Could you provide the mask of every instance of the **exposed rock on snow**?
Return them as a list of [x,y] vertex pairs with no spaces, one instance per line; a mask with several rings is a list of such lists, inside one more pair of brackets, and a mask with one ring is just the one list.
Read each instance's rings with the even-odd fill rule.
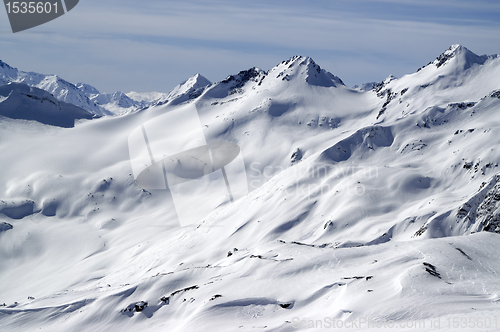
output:
[[13,226],[11,224],[3,222],[0,222],[0,233],[13,229]]

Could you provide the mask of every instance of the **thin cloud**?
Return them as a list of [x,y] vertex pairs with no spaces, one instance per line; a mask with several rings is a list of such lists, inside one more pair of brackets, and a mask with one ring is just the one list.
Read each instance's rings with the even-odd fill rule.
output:
[[[213,80],[219,80],[230,74],[254,66],[266,69],[296,54],[311,56],[323,67],[337,75],[349,84],[380,80],[391,74],[400,75],[411,72],[431,60],[451,44],[461,43],[477,53],[500,53],[496,45],[500,45],[500,24],[484,13],[494,5],[490,1],[480,1],[473,11],[468,10],[468,2],[446,0],[442,2],[387,0],[314,1],[306,4],[301,1],[187,1],[183,2],[163,1],[99,1],[90,0],[80,3],[78,8],[57,20],[24,33],[0,35],[0,58],[22,69],[58,74],[71,81],[85,81],[105,91],[152,90],[166,91],[198,71]],[[404,9],[409,5],[419,8],[416,14]],[[419,15],[419,11],[435,13],[433,15]],[[3,20],[0,29],[6,28]]]

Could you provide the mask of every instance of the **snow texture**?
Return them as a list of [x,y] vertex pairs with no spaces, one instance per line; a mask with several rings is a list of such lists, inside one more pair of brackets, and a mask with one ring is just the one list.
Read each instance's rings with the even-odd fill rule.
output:
[[[151,104],[119,116],[107,116],[89,121],[77,121],[73,129],[45,124],[62,118],[40,108],[42,121],[0,116],[0,306],[0,326],[7,331],[328,331],[326,318],[343,324],[357,320],[398,324],[424,321],[417,331],[436,331],[436,319],[442,331],[457,331],[449,322],[491,320],[481,331],[498,331],[500,255],[500,124],[499,117],[500,57],[478,56],[461,46],[454,46],[416,73],[389,78],[370,88],[348,89],[339,78],[323,70],[311,58],[296,56],[267,71],[253,67],[214,84],[197,74]],[[222,204],[191,226],[180,227],[169,191],[143,190],[135,183],[127,144],[129,134],[137,127],[165,113],[180,110],[187,103],[196,106],[206,142],[231,142],[238,145],[244,158],[250,193],[231,204]],[[103,105],[117,103],[122,108],[131,104],[122,94],[100,95],[89,86],[79,85],[78,92],[94,94]],[[33,87],[10,85],[17,88],[2,94],[0,108],[13,95],[28,92],[56,101]],[[29,76],[0,62],[3,84]],[[374,328],[364,324],[358,331],[392,331],[398,328]],[[17,106],[29,105],[31,99],[24,96]],[[60,87],[65,85],[53,76],[52,80]],[[31,86],[47,81],[33,79]]]

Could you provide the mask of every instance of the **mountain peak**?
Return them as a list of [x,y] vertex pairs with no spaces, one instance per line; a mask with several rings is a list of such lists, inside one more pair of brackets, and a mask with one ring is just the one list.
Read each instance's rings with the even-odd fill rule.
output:
[[158,98],[151,103],[151,106],[158,106],[163,105],[168,103],[173,104],[179,104],[187,101],[194,98],[198,97],[206,87],[212,84],[210,81],[200,74],[198,73],[176,86],[174,89]]
[[12,70],[15,69],[9,65],[1,60],[0,61],[0,67],[3,68],[9,69]]
[[468,50],[468,49],[460,44],[454,44],[450,46],[448,50],[452,52],[460,51],[465,50],[469,51]]
[[197,89],[212,84],[208,79],[201,75],[202,74],[197,73],[179,85],[180,86],[184,86],[188,88],[192,88]]
[[469,50],[459,44],[455,44],[451,46],[444,52],[434,60],[433,64],[438,68],[446,64],[447,62],[458,54]]
[[311,57],[299,55],[296,55],[291,58],[285,61],[282,61],[286,64],[293,63],[297,63],[301,65],[308,64],[316,64],[314,60]]
[[78,89],[88,95],[96,95],[101,93],[94,87],[88,84],[82,83],[77,83],[76,86]]
[[454,61],[459,68],[464,70],[469,68],[475,64],[483,65],[488,58],[486,55],[480,56],[474,53],[465,47],[459,44],[454,44],[434,60],[433,64],[438,68],[443,66]]
[[256,67],[249,68],[251,69],[241,71],[237,74],[228,76],[225,80],[221,81],[221,83],[226,84],[232,82],[236,83],[234,84],[236,85],[232,87],[234,88],[239,88],[249,81],[263,75],[265,76],[265,72],[260,69]]
[[117,92],[106,94],[97,94],[93,96],[91,100],[100,106],[108,110],[113,114],[122,114],[126,112],[130,111],[130,109],[139,106],[136,102],[120,91],[115,91]]
[[287,60],[282,61],[282,62],[272,69],[285,67],[289,68],[293,68],[297,66],[305,66],[313,68],[319,67],[316,63],[312,58],[307,56],[296,55]]
[[297,55],[287,60],[283,61],[278,65],[269,71],[268,75],[272,75],[276,72],[278,73],[276,78],[280,78],[284,81],[289,81],[297,77],[301,77],[310,85],[326,87],[335,87],[339,85],[344,85],[341,79],[323,69],[310,57]]
[[14,80],[18,75],[18,71],[17,69],[12,67],[6,63],[1,60],[0,61],[0,84],[6,84]]

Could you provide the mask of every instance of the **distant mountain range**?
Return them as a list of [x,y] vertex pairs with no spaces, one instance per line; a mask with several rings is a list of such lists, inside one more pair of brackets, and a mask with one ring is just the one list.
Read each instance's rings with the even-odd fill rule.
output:
[[96,116],[100,116],[121,115],[159,104],[163,104],[167,102],[179,103],[188,99],[194,91],[211,84],[212,83],[202,76],[197,74],[186,81],[180,84],[168,93],[151,92],[149,93],[141,93],[131,92],[126,94],[119,91],[112,93],[101,93],[94,87],[88,84],[82,83],[72,84],[56,75],[47,75],[31,72],[24,72],[12,67],[0,60],[0,85],[5,85],[11,83],[24,84],[32,88],[36,88],[47,91],[55,97],[59,101],[72,104],[87,111]]

